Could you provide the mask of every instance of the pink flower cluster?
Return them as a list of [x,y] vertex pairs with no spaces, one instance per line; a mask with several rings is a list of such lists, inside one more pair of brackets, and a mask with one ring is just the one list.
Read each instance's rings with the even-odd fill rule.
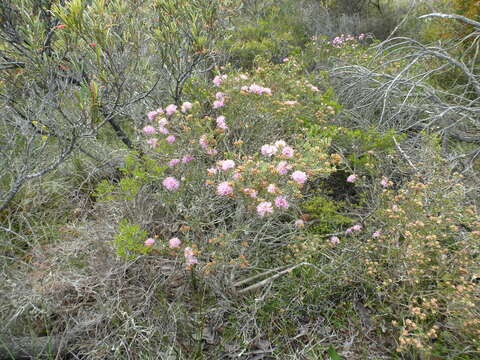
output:
[[184,250],[184,256],[186,261],[186,265],[189,266],[191,266],[195,264],[198,264],[198,259],[195,257],[193,249],[189,248],[191,247],[186,247]]
[[254,83],[249,86],[243,86],[241,89],[242,91],[259,95],[265,94],[271,96],[272,94],[272,90],[269,88],[264,87]]
[[346,234],[349,234],[355,232],[359,232],[364,228],[359,224],[357,224],[351,227],[346,230]]
[[213,82],[216,87],[220,87],[220,86],[225,79],[227,79],[228,76],[226,75],[218,75],[220,76],[215,76],[213,80]]
[[218,128],[223,130],[227,130],[228,128],[228,127],[225,122],[225,117],[223,116],[219,116],[218,118],[217,116],[216,123]]
[[148,112],[147,115],[148,119],[151,121],[155,120],[157,116],[163,114],[164,112],[165,111],[161,108],[158,109],[153,111]]
[[178,189],[180,185],[179,181],[173,177],[168,177],[164,179],[162,183],[165,188],[169,191],[174,191]]
[[348,176],[346,180],[347,182],[352,183],[356,182],[358,180],[358,176],[355,174],[351,174],[353,175]]
[[225,95],[221,92],[217,92],[215,96],[216,100],[213,103],[213,109],[217,109],[223,107],[225,104]]
[[[341,35],[336,37],[330,42],[331,44],[332,45],[337,48],[340,48],[349,42],[352,42],[357,39],[352,35],[348,35],[342,34]],[[359,40],[363,40],[365,37],[364,33],[359,36]]]

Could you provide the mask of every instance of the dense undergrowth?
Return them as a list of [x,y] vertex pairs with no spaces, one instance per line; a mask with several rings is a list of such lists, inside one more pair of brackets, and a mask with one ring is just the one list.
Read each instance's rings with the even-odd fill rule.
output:
[[[91,1],[74,1],[0,5],[1,33],[0,101],[7,114],[0,124],[2,152],[0,232],[1,281],[0,286],[0,358],[15,358],[19,343],[45,341],[46,347],[29,346],[32,357],[89,359],[477,359],[480,355],[480,218],[478,214],[478,88],[478,29],[443,19],[419,20],[417,16],[436,11],[455,12],[476,19],[473,5],[420,2],[414,6],[386,2],[308,1]],[[448,23],[445,48],[432,44],[434,29]],[[412,52],[405,58],[395,57],[406,46]],[[394,28],[400,37],[382,42]]]

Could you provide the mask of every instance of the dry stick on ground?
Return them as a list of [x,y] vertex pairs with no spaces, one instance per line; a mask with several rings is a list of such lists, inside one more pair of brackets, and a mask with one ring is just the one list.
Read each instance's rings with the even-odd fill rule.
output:
[[[303,262],[296,265],[287,268],[263,280],[245,288],[237,291],[238,294],[245,294],[252,291],[259,289],[285,274],[289,273],[295,269],[301,266],[306,265],[311,265],[305,262]],[[283,268],[285,267],[281,267],[271,270],[269,270],[260,274],[255,275],[251,277],[233,284],[233,288],[237,287],[264,276]]]

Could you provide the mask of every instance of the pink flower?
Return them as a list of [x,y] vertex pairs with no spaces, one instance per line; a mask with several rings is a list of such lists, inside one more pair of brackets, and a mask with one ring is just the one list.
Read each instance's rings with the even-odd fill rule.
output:
[[279,208],[281,208],[288,209],[289,205],[289,204],[285,197],[281,196],[279,196],[275,198],[275,206]]
[[184,102],[181,107],[181,111],[184,113],[185,113],[192,109],[193,106],[192,103],[188,102]]
[[365,33],[364,35],[363,33],[359,35],[358,38],[358,39],[362,41],[363,40],[365,39]]
[[381,185],[385,188],[389,186],[388,179],[387,177],[383,176],[380,182]]
[[282,61],[283,62],[285,63],[289,61],[289,59],[287,58],[283,58]]
[[173,159],[169,161],[168,164],[169,167],[172,167],[180,163],[180,160],[178,159]]
[[222,77],[220,76],[215,76],[215,78],[213,80],[214,85],[217,87],[219,87],[221,85],[222,81]]
[[208,142],[207,137],[206,135],[202,135],[199,139],[199,143],[202,149],[206,149],[208,146]]
[[235,180],[237,180],[241,178],[241,174],[240,172],[236,172],[232,175],[232,179]]
[[263,87],[254,83],[248,88],[248,92],[256,94],[261,95],[263,91]]
[[166,135],[169,134],[169,130],[166,128],[162,126],[159,126],[158,131],[162,134]]
[[258,215],[262,217],[268,214],[274,213],[273,212],[272,202],[261,202],[261,203],[257,205],[257,211]]
[[213,105],[213,109],[217,109],[223,107],[224,105],[223,98],[222,100],[218,100],[214,101]]
[[274,194],[275,193],[277,192],[277,188],[275,184],[269,184],[267,188],[267,192],[270,193]]
[[215,94],[215,98],[218,100],[223,100],[224,98],[224,93],[220,92],[218,92]]
[[297,219],[294,224],[296,224],[294,225],[298,228],[304,228],[305,224],[303,220],[301,219]]
[[248,86],[242,86],[241,89],[241,91],[248,92],[249,89]]
[[337,236],[333,236],[330,238],[330,242],[335,245],[336,243],[337,245],[340,241],[340,240]]
[[223,182],[217,185],[217,194],[221,196],[227,196],[233,193],[233,187],[227,182]]
[[153,121],[158,115],[163,113],[163,110],[161,109],[156,109],[158,110],[151,111],[147,113],[147,116],[150,121]]
[[293,172],[291,176],[292,179],[299,184],[303,184],[305,183],[307,179],[307,175],[304,172],[300,171],[296,170],[298,171]]
[[261,151],[262,155],[269,157],[273,156],[277,151],[278,150],[276,146],[267,144],[261,147]]
[[345,232],[347,233],[345,234],[349,234],[353,232],[353,228],[351,227],[349,228],[347,228]]
[[162,119],[158,120],[158,123],[160,127],[164,127],[169,124],[168,120],[165,118],[160,118]]
[[225,122],[225,117],[223,116],[218,116],[216,120],[217,127],[221,129],[226,130],[228,129],[228,127]]
[[358,178],[358,176],[354,174],[353,174],[349,176],[348,176],[346,181],[350,183],[354,183]]
[[373,238],[377,238],[381,236],[381,232],[379,231],[375,231],[372,235]]
[[144,243],[144,245],[148,247],[152,246],[155,242],[156,241],[152,238],[148,238]]
[[168,177],[164,179],[162,183],[165,188],[169,191],[174,191],[178,189],[180,184],[178,183],[180,182],[173,177]]
[[182,162],[184,164],[186,164],[194,159],[193,156],[189,155],[185,155],[184,157],[183,155]]
[[292,158],[294,154],[294,149],[288,146],[287,146],[282,149],[282,155],[283,155],[288,158]]
[[362,230],[362,226],[358,224],[357,224],[353,226],[352,229],[352,230],[357,232]]
[[169,240],[169,248],[171,249],[178,248],[181,244],[181,243],[180,239],[179,239],[175,237]]
[[235,162],[232,160],[222,160],[224,161],[220,161],[220,166],[223,171],[227,171],[235,167]]
[[172,144],[174,143],[176,139],[175,136],[171,135],[167,137],[166,140],[168,144]]
[[171,104],[167,106],[165,110],[166,110],[166,114],[169,116],[173,115],[177,110],[177,106],[173,104]]
[[158,145],[158,139],[156,138],[152,138],[148,140],[147,139],[147,144],[151,146],[152,148],[156,148]]
[[152,135],[156,133],[156,129],[152,126],[148,125],[143,128],[143,131],[146,136],[147,135]]
[[270,88],[263,88],[262,91],[262,93],[264,93],[270,96],[272,95],[272,92]]
[[282,175],[286,175],[291,168],[291,164],[290,166],[286,161],[282,161],[277,165],[276,170]]
[[186,261],[186,265],[189,266],[193,265],[198,263],[198,261],[194,254],[193,250],[189,247],[188,247],[184,249],[184,254]]

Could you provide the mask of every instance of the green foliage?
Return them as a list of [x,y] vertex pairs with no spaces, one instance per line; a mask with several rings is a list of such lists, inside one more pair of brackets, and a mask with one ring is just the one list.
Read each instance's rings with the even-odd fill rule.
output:
[[229,39],[224,42],[224,46],[231,55],[233,63],[237,63],[244,68],[252,68],[255,57],[260,56],[279,62],[282,59],[290,55],[299,55],[301,49],[307,41],[306,30],[301,22],[297,20],[298,16],[296,7],[288,1],[284,1],[279,4],[269,8],[268,11],[260,16],[256,23],[249,21],[237,26]]
[[117,256],[125,260],[134,260],[137,256],[147,254],[151,249],[143,244],[147,237],[147,232],[141,229],[140,225],[136,224],[131,224],[128,220],[124,219],[119,223],[118,232],[114,239],[113,244],[114,244]]
[[354,222],[352,218],[342,215],[342,209],[345,204],[341,202],[332,200],[324,195],[317,195],[303,203],[302,208],[303,212],[308,215],[310,221],[311,219],[311,225],[308,230],[315,234],[328,234],[335,233],[342,230],[346,227]]

